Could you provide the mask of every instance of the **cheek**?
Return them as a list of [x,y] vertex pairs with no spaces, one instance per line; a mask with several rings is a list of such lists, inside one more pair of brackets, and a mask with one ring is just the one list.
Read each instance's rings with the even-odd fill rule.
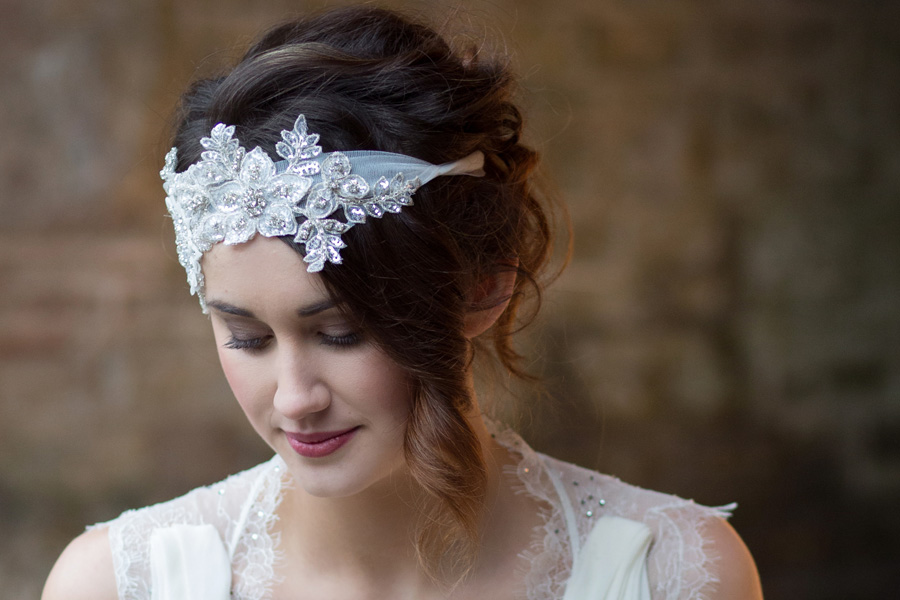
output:
[[408,377],[402,370],[392,363],[382,362],[377,368],[369,371],[370,376],[362,389],[369,389],[378,391],[371,400],[376,403],[379,411],[390,416],[395,420],[405,422],[408,417],[412,405],[413,387]]
[[261,408],[256,400],[264,393],[264,383],[259,376],[246,366],[236,352],[220,349],[218,354],[224,375],[236,399],[248,417]]

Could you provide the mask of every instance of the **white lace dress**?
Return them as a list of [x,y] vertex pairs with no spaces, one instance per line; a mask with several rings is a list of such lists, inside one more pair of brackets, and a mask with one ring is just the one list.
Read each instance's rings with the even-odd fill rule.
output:
[[[704,536],[704,526],[711,518],[726,517],[733,506],[708,508],[683,499],[634,487],[610,477],[535,453],[515,432],[495,431],[494,438],[521,458],[508,472],[522,492],[533,495],[545,507],[541,525],[534,532],[531,548],[525,553],[530,567],[522,589],[526,600],[701,600],[716,581],[716,561]],[[209,487],[199,488],[169,502],[126,512],[115,520],[95,526],[108,528],[119,598],[123,600],[269,600],[276,578],[279,539],[270,532],[283,491],[290,479],[279,456]]]

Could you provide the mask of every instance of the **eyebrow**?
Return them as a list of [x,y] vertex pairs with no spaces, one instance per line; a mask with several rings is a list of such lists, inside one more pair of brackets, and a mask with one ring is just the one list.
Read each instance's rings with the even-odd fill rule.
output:
[[[257,318],[251,311],[220,301],[208,301],[206,305],[220,312],[242,317],[255,319]],[[337,305],[334,301],[329,299],[300,308],[296,311],[299,317],[307,317],[312,316],[330,309]]]
[[298,309],[297,314],[301,317],[308,317],[323,312],[336,306],[335,302],[329,299]]
[[232,305],[224,302],[216,301],[207,301],[207,306],[215,309],[220,312],[234,315],[249,318],[256,318],[252,312]]

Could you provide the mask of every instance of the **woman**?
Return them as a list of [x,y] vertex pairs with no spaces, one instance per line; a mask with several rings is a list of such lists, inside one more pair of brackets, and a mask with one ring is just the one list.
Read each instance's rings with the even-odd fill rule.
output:
[[758,580],[749,554],[717,510],[649,491],[534,453],[513,433],[483,420],[472,382],[473,357],[491,351],[511,373],[521,374],[510,342],[521,298],[538,285],[551,245],[547,214],[532,185],[536,154],[519,142],[523,119],[510,100],[512,80],[504,66],[453,49],[432,30],[380,9],[351,7],[285,25],[267,33],[227,76],[196,82],[183,99],[175,141],[162,172],[182,266],[212,323],[225,376],[254,429],[277,453],[271,461],[173,501],[130,512],[86,532],[67,547],[48,579],[44,599],[478,598],[589,599],[760,598]]

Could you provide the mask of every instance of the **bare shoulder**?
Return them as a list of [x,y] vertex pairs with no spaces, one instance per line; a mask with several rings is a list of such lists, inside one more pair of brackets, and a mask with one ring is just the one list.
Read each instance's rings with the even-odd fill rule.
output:
[[59,599],[74,600],[115,600],[118,598],[108,532],[105,527],[90,530],[75,538],[64,550],[51,571],[43,591],[42,600],[55,600]]
[[750,553],[743,541],[727,521],[721,518],[712,518],[705,527],[705,536],[710,545],[713,555],[717,557],[718,584],[709,596],[710,600],[762,600],[761,586],[756,566]]

